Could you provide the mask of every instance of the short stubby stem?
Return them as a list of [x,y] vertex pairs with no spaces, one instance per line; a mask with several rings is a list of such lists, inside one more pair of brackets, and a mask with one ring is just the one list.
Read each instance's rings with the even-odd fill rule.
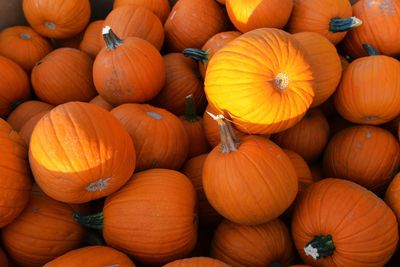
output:
[[327,257],[333,255],[333,254],[335,250],[335,246],[331,235],[321,235],[316,237],[304,246],[304,251],[307,256],[311,256],[314,260],[316,260]]
[[195,60],[198,61],[202,62],[205,65],[208,60],[209,56],[209,52],[208,50],[204,50],[192,48],[187,48],[183,50],[183,55],[186,57],[190,57]]
[[30,40],[31,39],[31,35],[27,33],[21,33],[20,36],[20,38],[26,40]]
[[92,229],[100,230],[103,228],[103,224],[104,216],[103,212],[99,212],[101,213],[98,213],[90,215],[82,215],[78,213],[74,213],[73,215],[73,219],[79,224]]
[[274,81],[275,82],[275,86],[280,90],[282,90],[286,89],[289,85],[289,76],[285,73],[281,72],[277,74]]
[[123,43],[121,39],[113,32],[110,26],[105,26],[102,31],[102,34],[105,42],[108,49],[114,49],[121,45]]
[[380,54],[372,45],[365,43],[363,44],[362,45],[362,46],[364,50],[369,56],[373,56],[380,55]]
[[55,30],[57,27],[55,23],[53,22],[45,21],[44,23],[45,27],[49,29],[50,30]]
[[351,17],[346,19],[338,18],[332,18],[330,22],[329,31],[333,32],[334,33],[339,32],[343,32],[348,31],[352,29],[361,25],[362,23],[362,21],[356,17]]

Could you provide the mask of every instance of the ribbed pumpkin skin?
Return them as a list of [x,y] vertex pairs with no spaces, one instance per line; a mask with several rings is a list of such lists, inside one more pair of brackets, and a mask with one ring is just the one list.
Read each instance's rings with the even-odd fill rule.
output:
[[114,49],[103,48],[96,57],[93,67],[93,77],[95,86],[98,92],[105,100],[114,105],[118,105],[131,102],[145,102],[156,96],[162,88],[165,82],[165,68],[162,57],[157,49],[150,43],[142,39],[135,37],[130,37],[123,40],[123,44]]
[[187,158],[191,158],[200,155],[204,153],[209,153],[210,149],[209,145],[205,137],[203,127],[203,121],[202,117],[197,117],[197,121],[191,121],[184,118],[184,116],[180,116],[180,119],[188,137],[188,150],[189,150]]
[[222,9],[215,0],[179,0],[171,11],[164,25],[167,46],[170,52],[180,52],[187,48],[201,48],[206,42],[210,38],[214,35],[225,30],[225,22],[226,18]]
[[29,145],[32,133],[38,121],[45,115],[51,111],[48,110],[46,110],[36,114],[25,123],[19,132],[20,135],[24,141],[27,146],[28,148],[29,146]]
[[[23,69],[17,64],[11,60],[3,56],[0,56],[0,70],[1,68],[0,77],[0,117],[5,118],[12,111],[14,103],[20,103],[26,101],[30,96],[30,88],[29,79],[27,75]],[[12,90],[9,89],[12,88]]]
[[[83,31],[89,20],[91,15],[90,4],[88,0],[23,0],[23,11],[26,19],[33,29],[41,35],[50,38],[61,39],[71,37]],[[48,23],[54,23],[51,25]]]
[[[373,267],[384,266],[395,251],[398,240],[398,227],[395,215],[383,201],[370,191],[354,183],[345,180],[328,178],[311,185],[305,193],[296,207],[292,222],[292,236],[301,257],[305,263],[314,266],[366,266]],[[332,256],[314,261],[310,256],[306,256],[303,249],[305,245],[318,235],[331,235],[336,248]]]
[[54,200],[45,195],[37,189],[35,187],[32,192],[30,201],[28,205],[18,218],[11,224],[2,229],[2,240],[5,248],[13,260],[21,266],[32,267],[41,267],[46,263],[69,251],[79,247],[84,237],[84,228],[73,220],[73,214],[75,210],[72,206]]
[[29,155],[30,165],[36,181],[44,192],[51,197],[57,200],[69,203],[83,203],[109,195],[125,184],[132,174],[135,168],[135,149],[129,134],[117,120],[107,111],[93,104],[77,102],[71,102],[56,107],[41,119],[36,126],[31,137]]
[[[244,34],[229,43],[216,54],[208,64],[205,82],[205,90],[209,103],[224,111],[232,118],[239,130],[247,133],[268,134],[282,131],[291,127],[301,119],[313,101],[314,93],[313,74],[310,65],[301,45],[289,34],[281,30],[264,28],[255,30]],[[286,112],[281,112],[283,108]]]
[[303,193],[308,186],[313,183],[313,179],[311,171],[308,165],[304,159],[298,154],[292,151],[285,149],[284,150],[285,154],[288,156],[293,165],[295,169],[298,180],[299,185],[298,190],[298,194],[299,194]]
[[[164,28],[159,18],[149,9],[145,7],[136,5],[127,5],[125,6],[119,7],[112,10],[105,19],[103,26],[110,26],[118,37],[125,40],[128,37],[137,37],[145,40],[151,43],[160,51],[164,41]],[[105,46],[104,40],[102,43],[103,47]]]
[[114,0],[114,4],[113,9],[117,8],[121,6],[128,5],[137,5],[145,7],[151,10],[154,14],[158,16],[162,23],[164,23],[170,11],[170,6],[168,0]]
[[26,71],[29,73],[34,66],[36,62],[45,56],[53,49],[49,41],[42,37],[31,28],[26,26],[14,26],[5,29],[1,32],[0,37],[0,54],[4,56],[9,58],[18,64]]
[[288,266],[293,256],[293,247],[290,235],[288,230],[284,223],[277,219],[264,224],[253,226],[243,226],[235,224],[226,220],[219,225],[214,236],[211,247],[211,255],[216,258],[224,262],[233,266],[242,267],[252,266],[257,267],[272,266],[273,263],[279,262],[280,266]]
[[29,196],[32,185],[32,180],[30,176],[27,148],[22,139],[17,132],[13,131],[9,124],[0,118],[0,145],[2,153],[0,153],[0,171],[1,175],[0,188],[0,200],[2,204],[0,208],[0,227],[3,227],[11,222],[20,214],[27,204],[29,200]]
[[35,100],[30,100],[32,101],[27,101],[21,104],[8,116],[7,121],[10,125],[16,131],[20,131],[20,130],[25,123],[31,118],[37,114],[43,111],[50,111],[54,106],[50,104],[43,102]]
[[336,33],[329,31],[331,18],[339,18],[346,19],[352,17],[352,8],[350,2],[347,0],[294,0],[294,7],[288,25],[288,29],[290,33],[307,32],[315,32],[324,36],[335,45],[339,43],[346,35],[346,32],[336,32]]
[[115,107],[109,103],[105,100],[99,95],[98,95],[95,97],[90,101],[88,102],[94,104],[107,110],[110,111]]
[[83,36],[82,40],[79,45],[79,49],[87,54],[94,59],[103,47],[104,43],[101,33],[102,33],[102,29],[104,21],[105,20],[98,20],[90,23],[86,29]]
[[345,52],[354,58],[365,56],[366,54],[362,46],[362,44],[366,43],[371,45],[380,53],[384,55],[393,56],[400,54],[400,27],[396,26],[400,24],[400,2],[395,0],[376,0],[372,1],[368,0],[360,0],[352,6],[354,16],[356,16],[362,20],[363,24],[349,32],[344,40],[343,45]]
[[318,106],[327,100],[335,91],[340,81],[342,70],[341,60],[334,45],[326,38],[317,33],[311,32],[302,32],[293,35],[301,44],[309,57],[309,59],[315,78],[315,96],[311,107],[315,107]]
[[57,105],[72,101],[81,101],[85,102],[91,100],[96,94],[96,90],[93,83],[92,72],[93,60],[86,54],[78,49],[70,48],[60,48],[51,52],[45,57],[33,68],[31,78],[32,84],[35,92],[39,99],[50,104]]
[[243,33],[260,28],[283,28],[288,21],[293,7],[293,0],[226,0],[226,8],[230,19],[236,28]]
[[[295,199],[298,189],[298,183],[296,174],[293,166],[289,159],[281,149],[271,141],[265,138],[256,136],[248,136],[241,139],[241,143],[235,152],[223,153],[220,149],[220,145],[214,148],[209,154],[204,164],[203,171],[203,186],[208,200],[213,207],[222,215],[231,221],[239,224],[252,225],[261,224],[276,218],[286,210]],[[271,206],[270,203],[276,203]]]
[[183,115],[185,107],[185,97],[192,94],[194,98],[196,106],[199,110],[203,110],[206,102],[206,99],[204,91],[203,81],[200,76],[196,63],[193,59],[186,57],[181,53],[170,53],[163,56],[166,72],[166,79],[165,84],[158,95],[153,99],[152,104],[158,107],[164,108],[178,116]]
[[389,207],[393,210],[399,221],[400,219],[400,192],[399,194],[400,188],[400,173],[398,173],[391,182],[386,192],[385,197],[385,201]]
[[[352,62],[345,71],[340,85],[335,94],[334,101],[337,111],[346,119],[354,123],[377,125],[390,121],[400,114],[400,77],[398,74],[400,71],[400,62],[393,58],[386,56],[371,56],[360,58]],[[382,70],[386,71],[382,76]]]
[[9,264],[7,256],[2,248],[1,250],[0,248],[0,266],[5,267],[9,267]]
[[272,140],[282,147],[293,151],[297,153],[305,159],[309,163],[315,162],[319,157],[323,151],[329,139],[329,131],[330,131],[328,122],[323,113],[316,109],[314,110],[310,110],[307,114],[301,121],[291,128],[285,131],[278,133],[273,136]]
[[106,266],[129,267],[135,267],[135,264],[130,260],[128,256],[110,247],[102,246],[89,246],[86,247],[70,251],[46,264],[42,267],[74,267],[78,266],[93,267]]
[[203,266],[212,267],[228,267],[231,265],[228,265],[218,260],[212,258],[204,257],[193,257],[195,258],[190,258],[178,260],[175,261],[167,264],[162,267],[205,267]]
[[181,122],[176,116],[163,109],[157,108],[147,104],[125,104],[114,108],[111,112],[114,116],[128,131],[132,140],[135,145],[136,155],[137,161],[136,170],[140,171],[152,168],[161,168],[174,169],[178,170],[184,162],[188,154],[188,138]]
[[323,161],[324,171],[328,177],[339,177],[353,181],[371,190],[379,190],[383,186],[390,181],[391,177],[399,166],[400,160],[400,148],[399,143],[389,131],[373,126],[353,126],[342,131],[335,135],[330,141],[325,151]]
[[187,177],[177,171],[162,169],[152,169],[134,174],[127,184],[120,190],[106,199],[104,210],[103,236],[109,245],[132,256],[140,262],[157,266],[186,256],[194,247],[196,242],[197,224],[195,211],[196,199],[195,189]]

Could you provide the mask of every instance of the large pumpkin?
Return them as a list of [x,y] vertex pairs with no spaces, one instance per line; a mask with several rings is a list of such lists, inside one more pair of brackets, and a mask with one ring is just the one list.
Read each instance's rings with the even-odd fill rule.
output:
[[231,265],[228,265],[216,259],[205,257],[194,257],[192,258],[182,259],[174,261],[163,266],[164,267],[206,267],[204,266],[211,267],[228,267]]
[[293,257],[293,246],[289,232],[284,223],[278,219],[263,224],[255,226],[243,226],[235,224],[226,220],[221,223],[216,230],[211,246],[211,255],[216,258],[232,266],[239,267],[246,267],[250,266],[254,267],[275,266],[288,266]]
[[130,260],[128,256],[110,247],[104,246],[88,246],[71,251],[47,263],[42,267],[74,267],[78,266],[93,267],[107,266],[124,267],[135,267],[135,264]]
[[0,227],[3,227],[10,223],[20,214],[27,204],[29,200],[30,191],[32,186],[32,180],[30,174],[28,159],[28,152],[27,147],[22,139],[17,132],[13,131],[9,124],[0,118],[0,145],[2,153],[0,153],[0,171],[1,175],[0,186],[0,201],[2,204],[0,208]]
[[135,145],[137,162],[136,168],[138,171],[158,167],[156,168],[179,169],[187,158],[189,149],[187,133],[178,117],[163,109],[157,108],[147,104],[125,104],[114,108],[111,112],[127,130]]
[[281,30],[262,28],[244,34],[229,43],[216,54],[208,64],[205,82],[205,91],[210,104],[223,111],[232,118],[238,128],[245,133],[256,133],[267,134],[282,131],[291,127],[301,119],[313,101],[315,88],[313,73],[305,52],[298,41],[289,34]]
[[72,101],[81,101],[85,102],[90,100],[96,95],[96,91],[93,82],[92,74],[93,60],[85,53],[77,49],[71,48],[59,48],[50,53],[36,64],[32,71],[31,79],[34,90],[39,99],[45,102],[57,105]]
[[102,31],[104,20],[97,20],[92,22],[91,22],[86,29],[79,45],[79,49],[84,52],[86,53],[94,59],[103,47],[104,43],[101,33]]
[[103,28],[103,36],[106,42],[106,47],[101,50],[94,61],[93,72],[94,84],[99,94],[108,102],[115,105],[132,102],[144,102],[149,100],[156,96],[162,88],[165,82],[165,67],[161,56],[159,52],[153,45],[146,41],[136,37],[132,37],[122,40],[115,35],[109,27]]
[[383,201],[370,191],[352,182],[338,179],[327,178],[310,186],[301,199],[295,209],[292,222],[292,235],[298,252],[305,263],[314,266],[343,266],[362,267],[366,266],[375,267],[383,266],[395,252],[398,241],[398,226],[395,215]]
[[170,11],[170,7],[169,2],[168,0],[114,0],[113,9],[117,8],[121,6],[130,5],[136,5],[143,6],[151,10],[154,14],[158,16],[162,23],[164,23]]
[[61,39],[71,37],[83,31],[89,21],[91,13],[89,0],[23,0],[23,11],[26,19],[33,29],[41,35],[50,38]]
[[131,139],[128,133],[120,123],[107,111],[93,104],[77,102],[71,102],[58,106],[43,117],[37,124],[32,134],[29,150],[30,165],[36,181],[45,193],[56,200],[72,203],[83,203],[106,196],[119,189],[131,176],[135,168],[135,150]]
[[288,21],[293,7],[293,0],[226,0],[226,8],[230,19],[236,28],[243,33],[259,28],[278,28],[282,29]]

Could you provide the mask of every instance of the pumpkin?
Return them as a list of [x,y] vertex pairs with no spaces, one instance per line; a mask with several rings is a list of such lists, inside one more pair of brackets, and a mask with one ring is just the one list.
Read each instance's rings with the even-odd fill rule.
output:
[[32,133],[34,129],[34,128],[39,120],[50,111],[49,110],[45,110],[45,111],[40,112],[31,117],[21,128],[21,129],[19,132],[20,135],[25,142],[28,148],[29,146],[29,145]]
[[[164,41],[164,28],[159,18],[146,7],[135,5],[128,5],[113,9],[107,16],[104,22],[103,26],[110,26],[118,37],[125,39],[128,37],[137,37],[145,40],[149,42],[159,50],[161,49]],[[101,43],[104,47],[104,42]]]
[[102,49],[104,42],[101,34],[103,26],[104,20],[97,20],[92,22],[91,22],[86,29],[84,33],[81,41],[79,45],[79,49],[87,54],[94,59],[101,49]]
[[230,20],[238,30],[244,33],[259,28],[283,28],[288,21],[293,7],[293,0],[226,0],[226,7]]
[[199,224],[202,226],[214,226],[222,221],[222,216],[218,214],[215,210],[209,203],[204,192],[202,178],[204,163],[208,155],[209,154],[203,154],[192,158],[186,161],[182,169],[182,173],[186,175],[190,179],[194,186],[196,190],[198,201],[198,210]]
[[312,266],[369,266],[373,267],[384,266],[396,250],[396,246],[398,242],[398,226],[395,215],[383,201],[370,191],[352,182],[339,179],[327,178],[311,185],[303,195],[295,209],[292,221],[292,235],[297,249],[304,262]]
[[122,125],[107,111],[93,104],[77,102],[70,102],[54,108],[39,121],[33,131],[29,149],[29,156],[30,164],[35,180],[43,191],[51,197],[57,200],[69,203],[83,203],[109,195],[125,184],[132,174],[135,168],[135,148],[129,135]]
[[188,154],[189,147],[187,134],[179,118],[164,109],[157,108],[147,104],[124,104],[114,108],[111,112],[113,116],[126,128],[135,145],[137,162],[136,170],[140,171],[152,168],[156,168],[179,169],[183,164]]
[[[393,58],[381,55],[374,55],[360,58],[352,62],[345,71],[340,85],[335,94],[334,103],[338,113],[347,120],[355,123],[375,125],[382,124],[396,118],[400,113],[400,78],[398,74],[400,71],[400,62]],[[386,71],[382,76],[382,70]]]
[[362,24],[365,21],[355,13],[352,17],[352,8],[350,2],[347,0],[294,0],[294,7],[288,25],[288,29],[290,33],[307,32],[315,32],[324,36],[335,45],[339,43],[346,35],[348,31],[351,31]]
[[400,28],[396,26],[400,24],[400,2],[396,0],[376,0],[372,1],[368,0],[360,0],[352,6],[353,15],[359,17],[364,23],[359,27],[350,31],[344,40],[343,46],[344,51],[349,55],[354,58],[365,56],[368,55],[363,48],[363,44],[368,44],[374,47],[379,52],[384,55],[393,56],[400,54]]
[[241,33],[237,31],[228,31],[226,32],[220,32],[213,36],[205,43],[201,49],[189,48],[185,48],[183,51],[184,55],[192,58],[198,61],[199,70],[203,79],[204,79],[208,63],[216,52],[218,51],[228,43],[241,35]]
[[251,31],[242,35],[229,43],[215,54],[207,67],[205,83],[205,90],[209,103],[225,113],[231,118],[238,129],[246,133],[259,134],[269,134],[285,130],[291,127],[303,117],[313,101],[314,93],[313,72],[304,50],[295,38],[281,30],[264,28]]
[[166,80],[164,86],[160,92],[151,102],[154,105],[168,110],[178,116],[183,115],[185,111],[185,97],[188,95],[193,95],[195,103],[199,110],[203,110],[206,103],[206,97],[205,97],[203,81],[199,73],[199,71],[195,61],[190,58],[186,58],[182,53],[170,53],[163,56],[166,72]]
[[[223,216],[227,219],[238,224],[249,225],[261,224],[276,218],[284,212],[295,199],[298,189],[298,183],[294,166],[284,152],[270,140],[260,136],[246,136],[240,139],[235,138],[233,131],[225,122],[224,118],[217,119],[221,134],[221,143],[209,153],[203,167],[203,185],[206,196],[211,205]],[[251,176],[251,183],[248,181]]]
[[166,44],[170,52],[181,52],[186,48],[201,48],[209,38],[218,33],[224,31],[226,27],[225,24],[226,18],[222,8],[218,4],[215,0],[179,0],[172,9],[164,25]]
[[29,200],[29,196],[32,185],[30,174],[28,159],[28,150],[22,139],[17,132],[13,131],[9,124],[0,118],[0,145],[2,153],[0,153],[0,171],[1,175],[0,188],[0,200],[2,204],[0,208],[0,227],[3,227],[15,220],[16,217],[20,214],[27,204]]
[[135,173],[126,185],[120,190],[106,199],[103,213],[86,216],[75,215],[75,219],[82,224],[95,228],[102,228],[104,238],[109,245],[132,256],[136,260],[145,264],[160,266],[166,263],[186,256],[193,248],[196,242],[197,222],[195,211],[196,195],[194,187],[186,176],[176,171],[164,169],[152,169],[141,172]]
[[34,116],[39,113],[43,111],[50,111],[54,106],[50,104],[43,102],[35,100],[31,100],[20,104],[16,108],[12,113],[8,116],[7,121],[12,127],[14,130],[19,132],[23,125]]
[[73,217],[73,213],[81,208],[77,206],[73,206],[59,202],[47,196],[34,185],[28,205],[16,220],[1,230],[1,235],[4,247],[10,256],[18,265],[26,267],[39,267],[71,250],[79,247],[84,237],[84,228],[74,221]]
[[318,33],[310,32],[301,32],[293,35],[301,44],[309,57],[309,60],[315,76],[315,96],[311,107],[315,107],[326,101],[335,91],[340,81],[342,70],[341,62],[335,46],[326,38]]
[[285,149],[284,150],[285,154],[288,156],[295,169],[298,180],[299,185],[298,188],[298,194],[302,194],[308,186],[312,184],[314,181],[311,171],[308,165],[304,159],[298,154],[292,151]]
[[396,175],[391,182],[385,194],[385,201],[389,207],[393,210],[399,221],[400,219],[400,203],[399,199],[400,179],[400,173],[397,173]]
[[104,246],[89,246],[70,251],[59,257],[47,263],[42,267],[74,267],[78,266],[93,267],[106,266],[129,267],[135,267],[135,264],[130,260],[128,256],[110,247]]
[[109,103],[105,100],[99,95],[98,95],[91,100],[88,102],[94,104],[105,109],[109,111],[113,109],[115,107]]
[[252,226],[244,226],[235,224],[226,220],[221,223],[216,230],[211,246],[211,255],[216,258],[232,266],[243,267],[252,266],[256,267],[273,266],[288,266],[293,256],[293,246],[289,232],[284,223],[278,219],[260,225]]
[[29,79],[27,75],[23,69],[17,64],[11,60],[3,56],[0,56],[0,69],[2,70],[0,73],[0,118],[6,118],[7,115],[20,104],[25,101],[30,97],[30,88]]
[[9,58],[21,66],[25,71],[29,73],[34,66],[37,61],[38,61],[48,54],[52,49],[52,47],[49,41],[42,37],[31,28],[26,26],[14,26],[5,29],[1,32],[0,37],[0,54],[4,56]]
[[2,248],[1,250],[0,248],[0,266],[5,267],[9,267],[9,262],[7,256]]
[[92,79],[92,70],[93,60],[86,54],[78,49],[70,48],[59,48],[50,53],[36,64],[32,71],[31,79],[33,88],[39,99],[50,104],[57,105],[72,101],[89,101],[97,94]]
[[293,151],[297,153],[305,159],[308,163],[312,163],[316,161],[322,153],[329,139],[329,124],[322,112],[316,109],[311,109],[301,121],[291,128],[285,131],[275,134],[272,138],[272,140],[282,147]]
[[91,15],[90,4],[88,0],[23,0],[22,5],[24,14],[26,19],[33,29],[41,35],[50,38],[61,39],[74,36],[83,31],[89,21]]
[[330,140],[324,153],[323,164],[325,174],[330,177],[338,177],[350,180],[376,192],[389,183],[400,164],[400,147],[399,143],[389,131],[373,126],[354,126],[341,131]]
[[174,261],[163,266],[164,267],[205,267],[203,266],[212,267],[228,267],[231,265],[228,265],[216,259],[205,257],[194,257],[192,258],[182,259]]
[[149,100],[156,96],[162,88],[165,82],[165,67],[163,63],[162,57],[157,49],[147,41],[136,37],[130,37],[124,40],[119,39],[113,32],[110,27],[103,27],[103,36],[106,42],[106,47],[101,50],[94,61],[93,70],[93,77],[95,86],[99,94],[108,102],[113,105],[118,105],[131,102],[144,102]]
[[147,8],[151,10],[154,14],[158,16],[161,22],[164,23],[170,11],[170,5],[168,1],[169,0],[114,0],[114,4],[113,9],[117,8],[121,6],[128,5],[139,5]]

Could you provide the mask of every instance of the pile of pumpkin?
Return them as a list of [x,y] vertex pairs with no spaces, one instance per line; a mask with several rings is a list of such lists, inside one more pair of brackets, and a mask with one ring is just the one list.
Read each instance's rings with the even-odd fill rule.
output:
[[0,219],[2,252],[0,258],[0,266],[40,267],[73,266],[295,266],[397,266],[398,224],[400,217],[400,174],[399,120],[400,112],[400,62],[394,57],[400,54],[400,2],[396,0],[360,0],[352,5],[346,0],[177,0],[115,0],[113,9],[104,20],[90,21],[91,7],[88,0],[23,0],[23,11],[29,25],[6,28],[0,34],[0,156]]

